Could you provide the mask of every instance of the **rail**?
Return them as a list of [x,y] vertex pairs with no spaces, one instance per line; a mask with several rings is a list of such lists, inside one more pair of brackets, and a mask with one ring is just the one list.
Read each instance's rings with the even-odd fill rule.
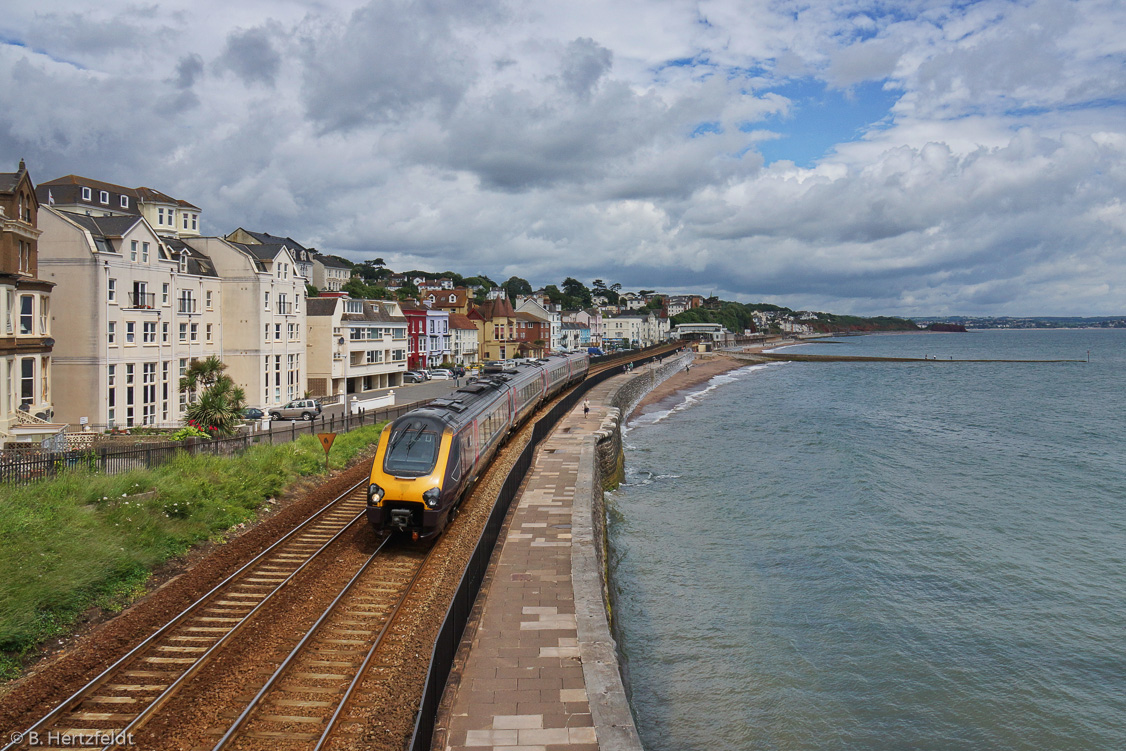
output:
[[[215,596],[230,588],[283,549],[327,520],[334,510],[344,509],[349,496],[366,484],[367,478],[353,485],[295,528],[252,559],[182,611],[167,623],[115,662],[22,733],[12,734],[13,741],[4,747],[2,751],[16,749],[27,743],[33,748],[41,733],[57,721],[76,711],[86,699],[105,686],[108,680],[143,655],[151,647],[159,647],[162,640],[210,604]],[[291,571],[247,613],[243,615],[202,654],[184,668],[178,676],[132,718],[124,728],[105,731],[114,736],[126,736],[141,725],[156,711],[193,675],[215,656],[222,647],[256,615],[267,601],[288,585],[299,572],[303,570],[364,516],[366,496],[359,508],[338,531]],[[215,622],[234,620],[221,618],[208,621]]]

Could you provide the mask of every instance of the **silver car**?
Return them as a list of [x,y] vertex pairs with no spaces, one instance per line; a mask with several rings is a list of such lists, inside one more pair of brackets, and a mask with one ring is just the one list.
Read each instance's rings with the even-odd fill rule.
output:
[[321,414],[321,405],[312,399],[303,399],[290,402],[282,407],[269,409],[269,415],[271,419],[276,420],[284,419],[289,420],[301,419],[307,421],[311,421]]

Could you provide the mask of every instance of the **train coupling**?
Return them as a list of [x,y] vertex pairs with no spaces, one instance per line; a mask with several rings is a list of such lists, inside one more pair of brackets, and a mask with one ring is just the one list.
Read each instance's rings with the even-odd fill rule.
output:
[[393,509],[390,513],[390,517],[388,525],[393,528],[405,532],[411,525],[411,511],[408,509]]

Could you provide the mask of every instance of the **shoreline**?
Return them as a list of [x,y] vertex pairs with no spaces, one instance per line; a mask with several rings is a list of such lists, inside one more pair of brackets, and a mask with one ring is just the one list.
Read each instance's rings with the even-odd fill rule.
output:
[[680,371],[659,384],[641,399],[628,416],[626,423],[664,406],[664,402],[677,399],[682,393],[707,382],[715,376],[733,370],[749,366],[753,364],[738,360],[723,353],[709,353],[703,356],[697,355],[688,372]]

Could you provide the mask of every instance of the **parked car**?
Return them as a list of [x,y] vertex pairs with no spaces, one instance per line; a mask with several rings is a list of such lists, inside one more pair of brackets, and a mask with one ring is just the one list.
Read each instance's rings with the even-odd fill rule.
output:
[[428,371],[431,378],[441,380],[449,380],[454,378],[453,373],[447,369],[432,369]]
[[280,408],[272,408],[269,413],[272,420],[279,420],[283,419],[292,420],[299,419],[310,421],[321,414],[321,405],[311,398],[292,401]]
[[427,380],[425,376],[418,372],[414,371],[406,371],[403,375],[403,383],[419,383]]
[[246,420],[256,420],[261,419],[266,415],[262,409],[255,407],[247,407],[242,410],[241,413],[242,418]]
[[483,363],[481,370],[482,373],[498,373],[503,372],[504,364],[502,361],[496,360],[488,360]]

